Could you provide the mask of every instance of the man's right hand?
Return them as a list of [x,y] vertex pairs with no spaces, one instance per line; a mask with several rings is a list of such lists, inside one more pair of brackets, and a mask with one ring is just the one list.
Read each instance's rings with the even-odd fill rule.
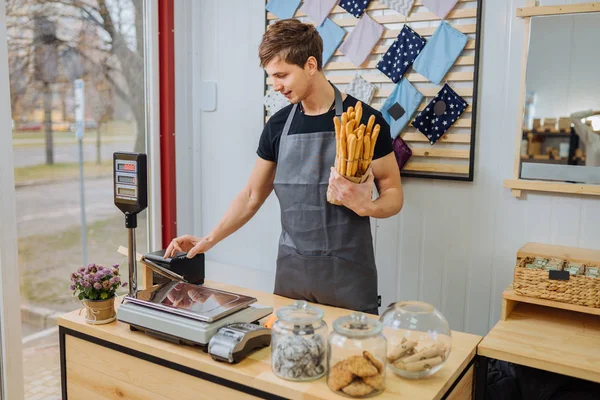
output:
[[201,238],[190,235],[183,235],[172,240],[165,251],[164,258],[172,258],[178,252],[186,252],[188,258],[193,258],[196,254],[205,253],[215,245],[205,237]]

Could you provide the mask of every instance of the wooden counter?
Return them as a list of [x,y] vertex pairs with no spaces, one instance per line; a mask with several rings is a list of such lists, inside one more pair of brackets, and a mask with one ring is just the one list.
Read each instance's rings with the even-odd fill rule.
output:
[[[200,349],[159,340],[130,330],[128,325],[117,321],[104,325],[91,325],[86,323],[77,310],[59,318],[63,400],[72,399],[232,399],[245,398],[336,399],[344,398],[329,390],[324,378],[312,382],[300,383],[280,379],[271,372],[270,347],[257,351],[238,364],[233,365],[214,361]],[[476,348],[482,337],[458,332],[452,332],[453,346],[448,360],[442,369],[432,377],[415,381],[402,379],[387,370],[386,389],[377,399],[472,399]],[[270,294],[207,281],[206,286],[256,297],[259,303],[277,308],[291,304],[293,300]],[[320,305],[325,312],[325,319],[331,329],[333,320],[344,315],[349,315],[349,311]]]
[[509,287],[503,294],[503,317],[478,345],[478,354],[483,357],[501,360],[600,383],[600,321],[597,308],[583,307],[517,295]]

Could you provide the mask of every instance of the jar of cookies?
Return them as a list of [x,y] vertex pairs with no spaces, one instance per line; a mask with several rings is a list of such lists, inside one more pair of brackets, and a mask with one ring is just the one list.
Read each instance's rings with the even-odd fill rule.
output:
[[296,301],[291,305],[280,308],[276,314],[278,319],[272,326],[272,355],[271,364],[273,372],[279,377],[287,380],[300,381],[307,381],[321,378],[325,373],[327,349],[327,337],[328,329],[327,325],[323,320],[324,312],[319,308],[309,304],[305,301]]
[[428,303],[416,301],[404,301],[391,304],[379,319],[384,324],[383,333],[388,341],[387,361],[390,368],[394,373],[405,378],[418,379],[434,374],[442,368],[450,353],[451,347],[451,330],[445,317],[434,307]]
[[368,318],[365,314],[356,312],[348,316],[339,318],[333,322],[333,330],[328,339],[328,368],[327,383],[331,390],[341,395],[354,398],[362,398],[374,396],[384,391],[385,387],[385,369],[387,346],[386,338],[382,334],[382,324],[375,319]]

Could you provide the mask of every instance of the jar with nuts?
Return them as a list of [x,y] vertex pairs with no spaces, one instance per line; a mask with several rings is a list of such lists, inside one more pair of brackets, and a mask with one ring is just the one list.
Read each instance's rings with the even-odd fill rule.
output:
[[296,381],[308,381],[318,379],[324,375],[326,366],[327,338],[328,326],[323,320],[324,313],[320,308],[310,305],[305,301],[295,301],[292,305],[280,308],[277,312],[277,319],[272,328],[272,355],[271,363],[273,372],[280,378]]
[[332,323],[334,329],[329,336],[328,343],[328,370],[327,383],[330,389],[339,394],[355,398],[362,398],[374,396],[384,391],[385,383],[387,344],[386,338],[382,334],[382,325],[379,321],[369,318],[364,314],[355,312],[348,316],[339,318]]
[[391,304],[379,319],[384,324],[383,333],[388,341],[387,361],[390,368],[394,373],[405,378],[414,379],[420,379],[434,374],[442,368],[450,353],[451,347],[451,330],[445,317],[434,307],[427,303],[415,301],[405,301]]

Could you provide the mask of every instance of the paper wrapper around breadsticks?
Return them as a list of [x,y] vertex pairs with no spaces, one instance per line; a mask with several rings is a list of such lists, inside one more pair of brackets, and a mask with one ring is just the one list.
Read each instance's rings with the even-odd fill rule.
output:
[[[363,175],[359,177],[354,177],[342,176],[346,179],[354,183],[364,183],[368,178],[371,172],[371,168],[370,166]],[[330,187],[328,187],[327,194],[327,200],[330,204],[337,205],[343,205],[338,199],[336,199]],[[334,165],[337,171],[338,167],[338,160],[337,157]]]

